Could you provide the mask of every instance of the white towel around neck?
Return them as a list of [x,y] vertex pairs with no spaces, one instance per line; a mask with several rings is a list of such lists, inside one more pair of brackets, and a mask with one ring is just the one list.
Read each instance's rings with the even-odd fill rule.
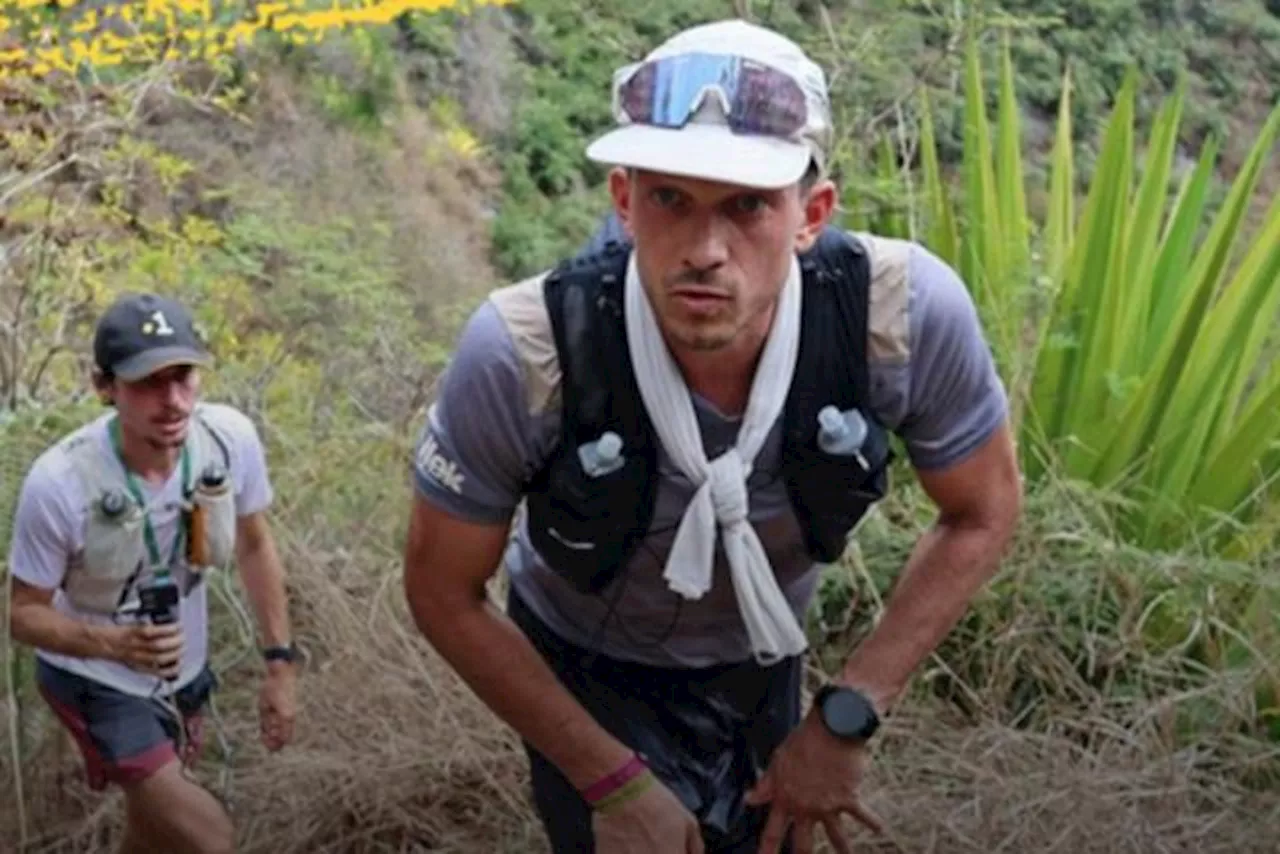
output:
[[640,279],[634,256],[629,261],[625,285],[625,315],[628,344],[641,396],[660,439],[675,465],[698,487],[680,523],[663,573],[669,588],[689,599],[699,599],[711,586],[717,526],[720,530],[737,601],[757,660],[764,665],[805,651],[807,639],[780,588],[762,545],[748,518],[747,480],[761,446],[782,411],[790,387],[799,345],[802,289],[798,261],[794,256],[753,381],[748,403],[735,445],[714,460],[707,461],[690,394],[664,339]]

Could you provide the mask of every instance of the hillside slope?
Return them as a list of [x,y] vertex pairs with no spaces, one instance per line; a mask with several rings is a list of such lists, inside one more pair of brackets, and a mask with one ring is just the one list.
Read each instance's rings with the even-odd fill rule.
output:
[[[450,672],[410,625],[399,584],[411,443],[459,325],[488,288],[545,265],[586,237],[604,209],[600,171],[581,157],[582,143],[607,121],[607,73],[683,23],[750,7],[835,61],[838,103],[849,128],[841,160],[860,213],[872,219],[903,204],[900,189],[859,169],[880,132],[896,132],[899,106],[911,137],[914,86],[931,85],[944,138],[958,142],[954,3],[866,1],[838,4],[658,0],[644,4],[525,1],[501,10],[411,16],[304,48],[270,45],[213,69],[157,69],[93,83],[0,83],[0,447],[0,553],[6,553],[15,487],[28,461],[62,431],[101,409],[83,393],[89,329],[96,310],[123,288],[160,287],[195,301],[220,355],[209,393],[246,409],[263,431],[279,501],[272,514],[290,577],[291,606],[307,659],[296,745],[271,757],[257,744],[254,692],[259,671],[235,576],[215,583],[215,666],[225,686],[199,776],[232,804],[245,853],[544,851],[528,799],[520,744]],[[860,851],[967,852],[1061,850],[1080,852],[1271,852],[1280,819],[1280,764],[1259,678],[1276,674],[1224,642],[1240,621],[1230,591],[1273,584],[1273,567],[1185,553],[1150,555],[1115,540],[1111,496],[1053,480],[1028,496],[1027,518],[1002,575],[921,674],[905,707],[887,724],[866,789],[891,838],[857,837]],[[1128,51],[1169,83],[1168,68],[1195,70],[1188,157],[1207,126],[1224,121],[1232,144],[1276,97],[1276,7],[1252,0],[1199,2],[1007,2],[1018,17],[1063,12],[1068,24],[1018,31],[1021,92],[1032,116],[1053,114],[1062,54],[1075,57],[1081,153],[1095,144],[1096,121]],[[26,841],[21,853],[114,851],[118,798],[90,795],[80,782],[78,757],[32,692],[28,652],[13,656],[12,738],[0,761],[0,839]],[[900,475],[894,495],[866,524],[847,560],[828,572],[810,624],[815,680],[865,633],[931,509],[915,484]],[[1029,151],[1045,148],[1034,121],[1026,131]]]

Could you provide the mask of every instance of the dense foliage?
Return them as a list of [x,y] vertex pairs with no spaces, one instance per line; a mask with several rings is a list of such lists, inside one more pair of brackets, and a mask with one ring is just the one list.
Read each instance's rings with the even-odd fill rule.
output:
[[[1244,158],[1252,134],[1276,100],[1280,75],[1280,17],[1258,0],[1208,2],[1115,0],[1015,0],[1007,3],[870,0],[850,6],[797,1],[748,4],[756,16],[798,40],[828,69],[841,141],[837,160],[849,224],[893,224],[907,217],[912,190],[896,167],[918,162],[919,92],[927,92],[933,111],[937,149],[944,167],[960,163],[964,140],[963,45],[966,31],[976,30],[990,107],[994,106],[999,33],[1009,32],[1030,178],[1044,173],[1063,94],[1063,73],[1071,72],[1070,126],[1077,157],[1078,188],[1089,179],[1105,116],[1131,66],[1139,72],[1135,113],[1138,133],[1149,129],[1159,96],[1173,94],[1181,74],[1189,92],[1176,148],[1179,164],[1195,160],[1202,144],[1212,133],[1224,148],[1223,168],[1233,170]],[[585,141],[608,124],[608,85],[613,67],[641,56],[680,25],[733,14],[745,5],[727,0],[659,0],[643,4],[592,4],[580,7],[551,0],[525,0],[512,10],[521,29],[516,40],[523,86],[510,128],[499,142],[505,183],[495,237],[498,260],[509,275],[524,275],[576,246],[603,208],[601,170],[581,155]],[[1042,194],[1031,193],[1032,210],[1042,210]]]

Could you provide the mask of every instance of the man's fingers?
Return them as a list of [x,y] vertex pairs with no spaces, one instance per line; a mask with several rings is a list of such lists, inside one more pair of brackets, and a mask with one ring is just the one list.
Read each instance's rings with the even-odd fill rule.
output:
[[160,675],[168,677],[178,675],[181,663],[181,650],[172,650],[153,653],[150,659],[151,669]]
[[705,854],[705,849],[700,828],[696,820],[688,823],[686,842],[686,848],[687,854]]
[[272,717],[264,717],[262,724],[262,739],[265,747],[269,750],[273,751],[279,748],[280,740],[280,728],[277,721]]
[[177,623],[169,623],[160,625],[146,624],[142,624],[137,627],[142,637],[149,642],[155,642],[163,639],[178,638],[181,636],[181,626]]
[[287,715],[280,711],[271,701],[263,700],[260,706],[261,728],[264,745],[273,751],[278,750],[292,739],[294,718],[292,714]]
[[168,636],[149,639],[147,642],[147,648],[154,655],[164,655],[172,653],[180,652],[183,646],[183,639],[181,635]]
[[837,854],[852,854],[852,850],[846,838],[840,825],[839,814],[832,816],[825,816],[822,820],[825,831],[831,846]]
[[773,794],[772,780],[767,771],[747,793],[744,799],[747,805],[754,806],[769,802],[772,798]]
[[858,821],[876,834],[884,834],[884,828],[882,820],[856,799],[847,803],[841,808],[843,812],[847,812]]
[[814,825],[812,820],[807,818],[796,818],[793,824],[791,834],[792,849],[795,854],[812,854],[814,841]]
[[775,806],[770,808],[768,818],[762,833],[758,854],[779,854],[788,823],[788,817],[786,811]]
[[151,640],[150,645],[153,650],[164,651],[172,651],[181,649],[185,640],[181,634],[176,634]]
[[181,658],[183,650],[181,643],[175,646],[160,648],[154,648],[150,651],[156,660],[165,661],[171,661]]
[[274,719],[272,731],[278,745],[282,745],[288,741],[291,737],[293,728],[292,720],[281,714],[277,714]]

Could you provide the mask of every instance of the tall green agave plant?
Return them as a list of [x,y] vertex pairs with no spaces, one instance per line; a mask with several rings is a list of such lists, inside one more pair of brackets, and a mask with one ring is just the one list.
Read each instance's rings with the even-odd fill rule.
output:
[[1012,64],[1007,39],[1002,48],[995,130],[988,124],[977,46],[970,37],[966,56],[963,190],[956,205],[940,170],[927,95],[922,109],[922,241],[961,271],[976,298],[1004,376],[1015,396],[1015,413],[1026,472],[1032,479],[1054,473],[1120,492],[1131,500],[1122,524],[1129,540],[1145,547],[1178,547],[1196,538],[1233,554],[1264,547],[1257,537],[1280,465],[1280,362],[1267,351],[1280,302],[1280,197],[1273,202],[1259,225],[1246,236],[1243,223],[1259,177],[1280,131],[1280,106],[1273,110],[1211,221],[1207,204],[1219,143],[1206,143],[1197,163],[1169,193],[1185,90],[1180,86],[1161,104],[1143,151],[1134,137],[1136,71],[1126,75],[1106,127],[1094,172],[1077,216],[1071,138],[1069,73],[1065,77],[1042,222],[1033,222],[1028,210]]

